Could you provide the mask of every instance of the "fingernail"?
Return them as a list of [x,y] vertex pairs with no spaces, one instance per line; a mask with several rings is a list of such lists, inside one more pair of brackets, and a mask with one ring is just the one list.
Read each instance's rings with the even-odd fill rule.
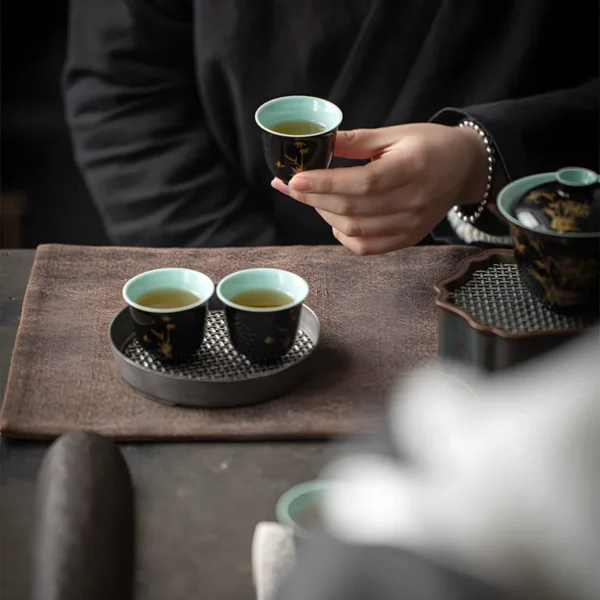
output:
[[304,192],[311,192],[311,185],[310,180],[306,177],[296,175],[291,179],[289,186],[297,191]]
[[271,186],[278,191],[285,194],[289,194],[289,190],[287,185],[284,182],[277,178],[274,178],[271,182]]

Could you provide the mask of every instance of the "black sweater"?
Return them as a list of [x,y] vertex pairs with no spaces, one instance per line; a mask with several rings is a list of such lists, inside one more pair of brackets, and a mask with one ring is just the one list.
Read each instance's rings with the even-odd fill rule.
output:
[[69,47],[65,75],[66,109],[78,162],[113,240],[120,244],[162,246],[211,246],[332,243],[331,229],[313,210],[275,192],[270,186],[253,111],[272,97],[294,94],[318,95],[337,103],[345,113],[343,128],[376,127],[428,120],[447,107],[436,120],[454,125],[463,113],[472,115],[491,133],[511,178],[570,165],[598,168],[598,9],[595,1],[513,0],[106,0],[71,0]]

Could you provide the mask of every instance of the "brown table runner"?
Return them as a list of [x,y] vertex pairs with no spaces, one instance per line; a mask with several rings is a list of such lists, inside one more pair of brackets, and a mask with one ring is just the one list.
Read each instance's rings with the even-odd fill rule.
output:
[[[53,438],[70,429],[89,429],[121,440],[217,439],[279,439],[324,437],[351,432],[360,420],[380,414],[389,390],[399,373],[436,357],[437,322],[431,287],[454,271],[462,259],[478,251],[463,247],[416,247],[392,255],[358,258],[342,247],[298,247],[242,249],[152,249],[48,245],[39,247],[24,302],[0,423],[2,434],[18,437]],[[220,410],[169,408],[140,397],[121,378],[112,356],[106,331],[114,314],[124,306],[120,290],[127,279],[142,271],[169,266],[186,267],[206,272],[215,282],[228,273],[248,267],[269,266],[291,270],[303,276],[312,288],[307,302],[321,319],[322,335],[311,381],[284,397],[252,408]]]

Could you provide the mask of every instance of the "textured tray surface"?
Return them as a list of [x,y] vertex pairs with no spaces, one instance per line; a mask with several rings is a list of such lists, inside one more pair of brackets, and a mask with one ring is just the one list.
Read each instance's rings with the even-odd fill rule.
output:
[[591,315],[564,315],[553,311],[534,297],[525,285],[520,280],[517,264],[499,263],[473,272],[467,282],[451,292],[450,302],[468,312],[484,325],[497,328],[511,334],[519,334],[537,331],[555,331],[586,328],[595,323],[595,317]]
[[175,365],[164,364],[143,349],[133,337],[121,351],[127,358],[149,370],[187,379],[207,381],[234,380],[242,380],[257,376],[271,374],[289,367],[306,358],[314,350],[314,344],[305,332],[299,331],[292,349],[280,360],[268,366],[254,364],[235,350],[231,344],[223,311],[210,311],[207,318],[205,338],[201,348],[192,359],[183,364]]

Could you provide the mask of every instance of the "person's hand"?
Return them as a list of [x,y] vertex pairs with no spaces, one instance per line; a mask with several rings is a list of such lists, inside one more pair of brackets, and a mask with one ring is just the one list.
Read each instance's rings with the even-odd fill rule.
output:
[[336,156],[354,159],[372,159],[366,166],[309,171],[295,175],[287,187],[279,178],[272,181],[273,187],[297,200],[313,207],[332,228],[334,236],[345,246],[359,255],[389,253],[418,243],[437,225],[455,204],[480,203],[486,187],[488,171],[487,154],[484,145],[475,131],[470,128],[451,127],[434,124],[411,124],[368,130],[339,131],[336,144]]

